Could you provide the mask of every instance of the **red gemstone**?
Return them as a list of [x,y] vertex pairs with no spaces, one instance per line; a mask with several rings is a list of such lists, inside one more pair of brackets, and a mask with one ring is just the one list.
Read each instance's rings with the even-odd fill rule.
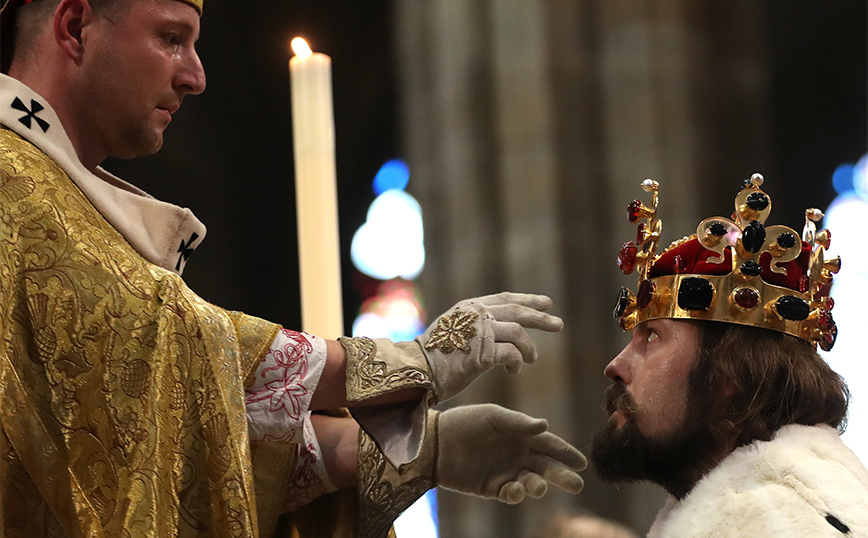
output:
[[802,275],[799,279],[799,290],[800,292],[804,292],[808,290],[808,288],[810,281],[807,275]]
[[683,257],[679,254],[674,257],[674,270],[676,274],[682,274],[687,271],[686,264]]
[[644,279],[640,286],[636,297],[637,301],[637,306],[640,308],[644,308],[650,303],[653,296],[654,286],[653,282],[647,279]]
[[826,299],[825,304],[826,302],[826,308],[831,311],[834,307],[834,303],[835,304],[834,300],[831,296],[827,296]]
[[759,293],[753,288],[747,287],[743,287],[736,290],[734,297],[735,303],[742,308],[748,310],[756,308],[759,303]]
[[640,217],[640,213],[642,208],[642,202],[638,199],[634,199],[634,201],[629,204],[627,209],[628,215],[628,219],[631,223],[635,223]]
[[646,227],[645,223],[641,223],[638,225],[637,232],[637,237],[636,241],[637,245],[644,243],[645,239],[645,233]]
[[630,274],[634,269],[638,252],[638,247],[631,241],[629,241],[624,244],[620,250],[617,260],[618,265],[624,274]]
[[821,310],[819,314],[818,319],[819,325],[822,329],[827,330],[831,328],[835,325],[831,312],[827,310]]
[[834,324],[830,329],[825,332],[819,342],[819,346],[825,351],[830,351],[833,347],[836,341],[837,337],[837,328]]

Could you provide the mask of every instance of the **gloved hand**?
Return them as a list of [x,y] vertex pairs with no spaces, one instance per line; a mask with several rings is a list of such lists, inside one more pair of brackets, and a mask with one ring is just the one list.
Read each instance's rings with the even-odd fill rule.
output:
[[438,418],[436,477],[437,485],[461,492],[499,500],[511,504],[519,503],[527,496],[538,498],[545,494],[549,483],[571,493],[578,493],[584,487],[583,479],[576,473],[587,468],[587,460],[581,452],[556,435],[546,431],[548,424],[544,419],[535,419],[527,415],[492,404],[483,404],[458,407],[441,413]]
[[503,364],[511,375],[517,374],[523,362],[532,363],[537,359],[536,348],[524,328],[531,328],[554,332],[560,331],[563,327],[563,320],[544,312],[551,307],[552,301],[548,296],[505,292],[497,294],[461,301],[431,324],[423,335],[416,338],[422,349],[430,369],[436,402],[442,402],[456,395],[483,373],[497,364]]
[[346,352],[346,393],[348,402],[360,402],[393,392],[414,388],[423,388],[429,395],[416,405],[396,405],[381,407],[358,407],[352,410],[354,417],[368,434],[375,438],[391,463],[401,465],[416,458],[420,448],[429,404],[441,402],[457,394],[483,373],[497,364],[504,364],[511,374],[517,373],[522,363],[536,361],[536,349],[525,328],[559,331],[563,326],[562,319],[543,312],[551,307],[551,299],[545,296],[504,292],[499,294],[461,301],[439,318],[415,341],[395,343],[385,339],[353,338],[339,338]]

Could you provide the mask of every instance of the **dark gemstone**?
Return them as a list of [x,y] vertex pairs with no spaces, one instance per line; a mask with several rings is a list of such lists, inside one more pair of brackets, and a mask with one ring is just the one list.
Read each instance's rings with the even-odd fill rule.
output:
[[765,242],[766,234],[763,224],[756,220],[754,220],[745,227],[742,234],[742,243],[745,249],[750,252],[753,253],[759,252]]
[[630,296],[630,292],[626,287],[622,287],[618,294],[616,305],[613,311],[613,318],[618,319],[622,317],[630,303],[631,298]]
[[724,236],[727,232],[726,228],[722,223],[716,222],[709,227],[709,231],[715,236],[719,237]]
[[624,274],[630,274],[634,270],[638,249],[636,245],[631,241],[627,241],[622,247],[617,258],[618,265]]
[[636,241],[637,245],[644,243],[645,239],[645,233],[646,227],[645,223],[640,223],[637,228],[637,237]]
[[836,325],[834,325],[823,334],[818,343],[821,348],[825,351],[830,351],[833,347],[836,341],[838,332]]
[[742,190],[746,189],[752,186],[752,184],[750,178],[743,180],[742,184],[741,189]]
[[634,199],[628,206],[627,210],[628,214],[628,218],[629,222],[634,223],[640,218],[640,214],[642,207],[642,202],[638,199]]
[[707,310],[713,299],[714,290],[712,285],[707,279],[696,277],[690,277],[682,280],[679,287],[678,294],[678,306],[685,310],[694,310],[696,311]]
[[654,288],[654,284],[649,280],[645,278],[641,284],[638,290],[637,297],[637,306],[640,308],[645,308],[651,301],[653,294]]
[[741,265],[740,271],[744,274],[751,277],[761,275],[761,268],[756,262],[748,261]]
[[748,310],[756,308],[759,303],[759,293],[753,288],[748,287],[738,288],[734,295],[735,303],[742,308]]
[[808,303],[800,297],[792,296],[782,296],[777,300],[776,305],[777,312],[785,319],[793,321],[801,321],[806,319],[810,313],[810,307]]
[[835,303],[833,298],[829,296],[830,297],[826,297],[826,308],[830,310],[834,308]]
[[769,200],[767,195],[761,192],[754,192],[747,197],[746,204],[750,209],[757,211],[761,211],[767,208],[769,204]]
[[682,274],[687,271],[686,264],[683,257],[680,254],[675,256],[674,261],[674,270],[676,274]]
[[796,243],[796,239],[794,235],[789,232],[785,232],[778,235],[777,240],[778,245],[784,248],[789,248],[793,247]]

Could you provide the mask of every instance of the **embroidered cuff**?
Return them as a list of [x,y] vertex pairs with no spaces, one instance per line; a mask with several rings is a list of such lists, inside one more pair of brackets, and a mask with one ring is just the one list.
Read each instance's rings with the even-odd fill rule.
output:
[[359,507],[354,536],[361,538],[382,538],[386,536],[394,520],[403,511],[435,484],[434,472],[437,455],[437,425],[439,412],[429,411],[423,444],[419,457],[409,464],[395,467],[388,463],[377,446],[364,431],[360,429],[359,440],[358,467],[359,471]]
[[270,348],[245,388],[245,397],[249,433],[251,442],[267,441],[289,443],[301,442],[303,424],[309,409],[310,403],[326,362],[326,343],[323,339],[303,333],[282,329],[277,335]]
[[394,343],[385,339],[372,340],[364,337],[358,338],[341,337],[339,341],[346,351],[346,383],[347,401],[356,402],[408,388],[423,388],[430,391],[432,385],[427,362],[420,346],[415,342]]
[[297,460],[287,484],[286,492],[284,496],[285,502],[283,508],[284,512],[296,510],[318,497],[337,489],[332,483],[327,473],[318,441],[308,412],[303,428],[303,441],[299,445],[299,450]]

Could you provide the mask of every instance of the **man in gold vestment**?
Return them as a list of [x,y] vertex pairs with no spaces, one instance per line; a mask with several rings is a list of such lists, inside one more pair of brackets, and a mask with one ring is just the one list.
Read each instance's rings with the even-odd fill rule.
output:
[[[537,356],[525,328],[559,331],[563,322],[544,312],[551,304],[545,296],[506,293],[459,302],[415,341],[398,343],[354,337],[328,341],[206,303],[189,289],[180,276],[191,251],[201,243],[206,230],[190,210],[159,201],[99,167],[107,155],[130,157],[153,153],[162,146],[162,134],[185,95],[204,91],[205,75],[195,50],[202,0],[6,0],[2,8],[0,98],[0,508],[0,536],[268,536],[274,534],[279,514],[290,514],[278,532],[304,536],[385,536],[395,516],[427,489],[436,485],[511,503],[542,495],[550,483],[572,492],[580,491],[584,456],[547,429],[545,421],[492,405],[465,406],[439,413],[428,406],[449,399],[494,365],[503,364],[512,373]],[[352,415],[329,416],[316,411],[346,407]]]

